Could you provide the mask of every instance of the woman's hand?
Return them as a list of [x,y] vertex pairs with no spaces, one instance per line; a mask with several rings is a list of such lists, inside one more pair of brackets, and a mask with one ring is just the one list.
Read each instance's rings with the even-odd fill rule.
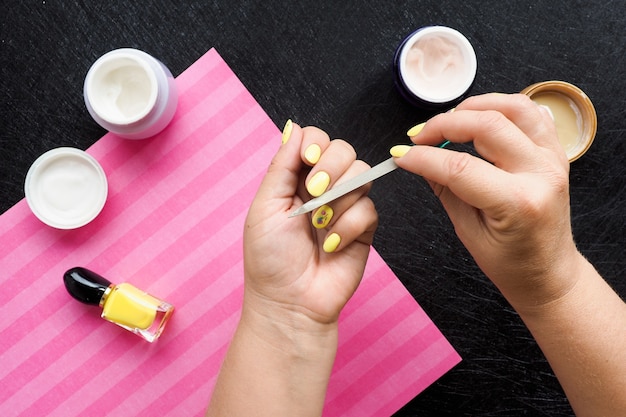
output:
[[340,311],[356,289],[362,276],[377,222],[377,217],[372,201],[366,196],[368,188],[364,187],[313,212],[312,217],[305,215],[289,218],[290,213],[313,196],[319,195],[337,183],[348,179],[369,168],[364,162],[357,160],[355,150],[344,140],[331,140],[327,134],[315,127],[302,128],[294,123],[288,122],[284,134],[283,144],[273,160],[251,207],[246,222],[244,237],[244,250],[246,295],[244,308],[251,307],[264,314],[277,314],[276,320],[292,320],[297,317],[324,324],[336,322]]
[[450,216],[458,236],[481,268],[516,308],[547,303],[560,297],[575,285],[574,275],[566,272],[569,268],[574,268],[580,258],[573,241],[570,223],[568,177],[569,165],[564,151],[559,143],[553,120],[546,111],[523,95],[488,94],[467,99],[452,112],[439,115],[409,132],[417,145],[434,145],[446,140],[453,142],[473,142],[475,149],[484,159],[477,158],[467,153],[441,149],[431,146],[415,146],[395,161],[403,168],[423,176],[428,180]]
[[377,223],[377,216],[372,202],[366,195],[369,187],[363,187],[308,215],[289,218],[289,214],[305,201],[324,192],[328,188],[367,169],[367,164],[357,160],[353,148],[343,140],[331,140],[322,130],[311,127],[303,128],[288,121],[283,133],[283,143],[274,158],[251,206],[245,223],[244,240],[244,299],[241,318],[225,359],[206,416],[254,415],[261,416],[319,416],[322,412],[326,390],[337,348],[339,313],[356,289],[362,277]]
[[467,154],[428,146],[394,148],[398,165],[427,178],[449,214],[458,235],[482,269],[519,313],[545,354],[578,416],[624,415],[626,408],[626,336],[626,305],[576,249],[571,231],[568,180],[569,165],[558,139],[554,124],[547,112],[523,95],[490,94],[465,100],[454,112],[440,115],[409,132],[416,144],[433,145],[447,139],[453,142],[473,142],[476,150],[485,160]]

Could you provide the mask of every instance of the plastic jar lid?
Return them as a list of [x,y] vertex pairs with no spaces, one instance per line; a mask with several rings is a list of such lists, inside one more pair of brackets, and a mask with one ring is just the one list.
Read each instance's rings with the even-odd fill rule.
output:
[[27,203],[36,217],[49,226],[60,229],[74,229],[85,225],[93,220],[101,211],[105,204],[108,192],[108,186],[105,173],[101,166],[92,156],[81,150],[69,147],[61,147],[49,151],[40,156],[32,165],[27,174],[24,187]]

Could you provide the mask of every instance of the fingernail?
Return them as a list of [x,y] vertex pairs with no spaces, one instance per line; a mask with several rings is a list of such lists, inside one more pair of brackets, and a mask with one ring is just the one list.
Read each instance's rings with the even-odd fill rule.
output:
[[393,146],[390,150],[390,154],[394,157],[398,158],[404,156],[411,148],[411,146],[407,145],[395,145],[397,146]]
[[314,227],[318,229],[324,228],[328,225],[332,218],[334,213],[332,208],[328,205],[324,205],[315,211],[312,217],[312,222]]
[[321,154],[321,150],[320,146],[316,144],[312,144],[307,147],[304,153],[304,158],[305,156],[306,161],[313,165],[315,164],[319,161]]
[[324,242],[323,247],[324,252],[329,253],[331,253],[335,251],[339,245],[341,241],[341,240],[340,236],[336,233],[331,233],[326,239]]
[[454,107],[452,108],[447,111],[447,113],[451,113],[455,112],[456,108],[457,107]]
[[421,123],[413,127],[407,131],[407,136],[411,137],[416,136],[421,132],[424,127],[426,123],[424,122],[425,123]]
[[307,185],[307,190],[312,197],[317,197],[325,192],[330,182],[329,174],[324,171],[319,171],[313,176]]
[[291,119],[288,119],[283,129],[282,134],[282,144],[283,144],[287,143],[291,135],[293,124]]

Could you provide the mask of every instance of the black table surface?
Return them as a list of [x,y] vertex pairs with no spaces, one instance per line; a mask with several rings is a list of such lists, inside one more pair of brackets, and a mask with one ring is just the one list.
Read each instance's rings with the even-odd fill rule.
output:
[[[318,125],[334,137],[344,138],[356,148],[360,157],[372,165],[388,157],[389,146],[406,142],[405,130],[432,115],[406,104],[394,89],[390,64],[397,44],[417,27],[439,24],[456,28],[467,36],[478,54],[478,73],[472,93],[519,91],[534,82],[555,79],[575,83],[591,97],[598,114],[598,134],[589,152],[571,165],[571,196],[573,229],[579,248],[622,296],[626,295],[625,179],[626,5],[618,2],[536,0],[531,2],[471,1],[344,1],[157,0],[131,1],[3,0],[0,15],[0,213],[23,198],[23,182],[30,164],[42,153],[57,146],[89,147],[105,133],[88,115],[82,96],[82,84],[89,66],[104,53],[123,46],[141,49],[163,61],[177,76],[212,47],[216,48],[280,129],[288,117],[303,125]],[[444,211],[423,180],[404,172],[395,172],[375,182],[371,195],[379,210],[380,222],[374,246],[464,359],[461,363],[395,414],[401,416],[567,416],[573,413],[554,375],[523,323],[480,270],[458,240]]]

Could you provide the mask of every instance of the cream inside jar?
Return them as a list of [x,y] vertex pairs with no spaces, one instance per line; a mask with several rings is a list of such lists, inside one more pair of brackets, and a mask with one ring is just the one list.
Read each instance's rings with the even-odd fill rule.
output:
[[594,106],[588,96],[579,88],[569,83],[561,81],[547,81],[534,84],[521,91],[527,95],[537,104],[546,109],[554,121],[559,141],[571,163],[582,156],[589,148],[594,140],[597,129],[597,117]]
[[142,51],[130,48],[112,50],[99,58],[90,68],[85,78],[83,93],[87,109],[95,121],[101,126],[117,136],[129,139],[145,139],[156,135],[165,129],[172,120],[176,111],[178,99],[176,84],[171,72],[162,62]]
[[454,29],[442,26],[433,26],[420,29],[405,39],[398,49],[395,57],[396,83],[402,94],[414,104],[437,107],[456,102],[468,92],[474,81],[477,69],[477,62],[474,50],[467,38]]
[[124,125],[133,123],[144,118],[156,103],[158,87],[156,77],[153,70],[144,61],[130,54],[107,55],[94,66],[87,87],[93,110],[103,119],[110,123]]
[[74,229],[85,225],[93,220],[101,211],[105,204],[108,192],[108,186],[106,176],[100,164],[90,155],[79,149],[67,147],[62,147],[50,150],[39,157],[32,165],[27,174],[24,187],[27,203],[37,218],[49,226],[60,229]]
[[538,94],[533,97],[533,101],[546,109],[555,122],[558,136],[561,144],[567,153],[570,153],[578,143],[578,139],[583,128],[580,111],[572,100],[557,93],[548,92]]

